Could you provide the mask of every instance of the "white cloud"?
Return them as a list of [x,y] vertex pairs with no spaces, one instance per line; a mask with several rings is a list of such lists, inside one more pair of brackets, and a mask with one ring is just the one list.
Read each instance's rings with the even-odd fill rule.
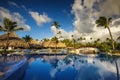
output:
[[[87,40],[85,41],[90,41],[91,36],[92,37],[94,41],[95,40],[99,38],[103,40],[105,40],[108,36],[109,38],[109,35],[108,30],[104,28],[100,28],[96,27],[95,20],[101,16],[113,17],[113,22],[111,26],[110,24],[111,31],[113,35],[114,39],[116,39],[120,34],[120,4],[119,0],[113,1],[115,0],[106,0],[103,2],[100,0],[83,0],[84,1],[83,3],[85,4],[81,5],[82,1],[82,0],[75,0],[72,6],[72,8],[71,13],[75,16],[73,21],[74,29],[72,32],[68,32],[63,29],[61,29],[61,32],[63,32],[63,37],[68,38],[70,38],[70,34],[71,35],[73,34],[75,38],[84,37],[86,37]],[[54,31],[53,28],[51,29],[55,32],[55,28]],[[107,6],[112,5],[109,7]]]
[[[55,26],[51,26],[51,30],[53,31],[55,35],[57,35],[57,38],[59,36],[63,36],[61,37],[71,39],[71,35],[74,33],[72,31],[68,32],[67,32],[63,29],[62,28],[58,29],[55,28]],[[60,31],[61,31],[61,35],[60,35],[56,34]]]
[[14,2],[10,1],[8,1],[8,4],[12,6],[14,6],[18,8],[20,7]]
[[26,7],[24,5],[20,6],[26,11],[28,11]]
[[31,16],[36,22],[38,26],[40,26],[45,23],[51,22],[52,19],[47,16],[49,15],[44,14],[46,13],[40,14],[37,12],[30,11],[29,13]]
[[[18,27],[21,27],[25,29],[23,30],[30,30],[30,26],[25,23],[25,18],[24,20],[23,15],[22,17],[19,13],[15,12],[11,13],[8,9],[1,7],[0,8],[0,18],[2,21],[4,17],[11,19],[12,21],[16,21],[18,25]],[[1,22],[1,24],[2,24],[2,23]]]

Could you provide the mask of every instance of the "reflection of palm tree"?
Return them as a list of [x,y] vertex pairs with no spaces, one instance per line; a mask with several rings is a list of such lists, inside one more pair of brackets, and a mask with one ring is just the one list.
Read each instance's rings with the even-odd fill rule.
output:
[[119,80],[119,71],[118,67],[117,60],[115,60],[116,69],[117,73],[117,80]]
[[6,54],[6,52],[7,48],[8,50],[9,44],[9,34],[14,31],[23,30],[23,28],[18,28],[17,26],[17,22],[14,22],[7,18],[4,18],[3,21],[4,26],[2,28],[0,25],[0,31],[4,31],[7,32],[7,36],[8,36],[6,41],[6,45],[4,50]]
[[114,50],[115,49],[114,44],[113,36],[112,35],[109,25],[112,19],[113,18],[108,18],[108,19],[105,17],[99,17],[98,21],[97,19],[96,22],[97,26],[103,26],[108,29],[112,42],[112,49]]

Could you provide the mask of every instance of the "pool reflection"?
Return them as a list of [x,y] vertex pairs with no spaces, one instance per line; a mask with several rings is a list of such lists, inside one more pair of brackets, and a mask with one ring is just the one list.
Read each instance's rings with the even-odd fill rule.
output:
[[[75,56],[44,56],[33,58],[32,57],[29,61],[29,65],[25,75],[24,80],[117,80],[116,66],[115,65],[114,61],[112,59],[110,60],[95,58],[89,58],[77,56],[73,55]],[[118,68],[120,65],[120,59],[116,62],[118,62]]]

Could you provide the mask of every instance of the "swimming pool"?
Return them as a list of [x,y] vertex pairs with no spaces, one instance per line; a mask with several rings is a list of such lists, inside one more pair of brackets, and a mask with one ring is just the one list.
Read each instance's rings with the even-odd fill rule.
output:
[[[85,57],[76,55],[72,55],[64,56],[66,55],[60,56],[55,55],[53,56],[48,56],[42,55],[44,56],[31,57],[28,61],[28,66],[25,73],[23,80],[117,80],[117,79],[120,75],[120,73],[118,76],[117,73],[115,61],[111,57],[110,59],[104,58],[97,58]],[[120,59],[117,59],[117,63],[118,69],[120,66]],[[120,68],[118,71],[120,72]]]

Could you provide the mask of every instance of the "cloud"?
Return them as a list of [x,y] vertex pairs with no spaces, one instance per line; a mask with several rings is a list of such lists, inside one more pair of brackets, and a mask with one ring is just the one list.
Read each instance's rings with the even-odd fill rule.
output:
[[[60,36],[62,36],[64,38],[71,39],[71,35],[74,33],[72,31],[66,32],[64,29],[60,28],[58,29],[54,27],[56,26],[51,26],[51,29],[57,37]],[[61,35],[57,34],[60,30],[61,34],[59,34]]]
[[26,7],[24,5],[20,6],[26,11],[28,11]]
[[[92,37],[94,41],[95,40],[99,38],[102,40],[104,40],[109,37],[110,37],[107,29],[103,28],[96,27],[95,20],[99,18],[99,16],[113,17],[113,21],[111,25],[110,24],[111,31],[113,35],[114,39],[116,39],[120,34],[120,4],[119,0],[113,1],[115,0],[75,0],[72,6],[72,8],[71,12],[74,16],[73,22],[74,30],[69,32],[64,30],[65,29],[61,29],[62,33],[63,31],[63,36],[66,38],[70,38],[70,35],[74,35],[74,38],[85,37],[86,39],[86,41],[90,41],[91,36]],[[52,27],[52,31],[56,32],[55,31],[55,28],[54,31]],[[109,7],[107,6],[112,5]]]
[[14,6],[18,8],[20,7],[14,2],[10,1],[8,1],[8,4],[12,6]]
[[[120,11],[119,13],[120,9],[120,5],[119,0],[113,1],[115,0],[105,0],[104,2],[100,2],[100,0],[91,0],[87,1],[89,0],[84,0],[84,5],[81,5],[82,1],[81,3],[82,0],[75,0],[75,1],[72,7],[72,13],[74,14],[75,18],[73,24],[75,27],[75,31],[79,32],[77,33],[79,34],[83,34],[83,36],[85,36],[87,38],[93,37],[94,39],[101,38],[103,40],[105,40],[105,38],[109,37],[109,33],[108,33],[107,29],[101,28],[96,27],[95,22],[96,18],[98,18],[100,16],[113,17],[113,21],[114,23],[111,28],[111,31],[113,34],[115,40],[118,35],[119,32],[120,34],[120,25],[117,23],[120,23]],[[112,5],[110,9],[110,6],[108,9],[108,5]],[[118,16],[115,18],[114,20],[114,16]]]
[[46,13],[40,14],[37,12],[30,11],[29,13],[31,16],[36,22],[38,26],[41,26],[42,24],[51,22],[52,19],[47,16],[49,15],[44,14]]
[[26,7],[23,5],[20,6],[14,2],[10,1],[8,1],[8,4],[11,6],[13,6],[20,9],[21,8],[25,10],[26,11],[28,11]]
[[[25,18],[24,20],[23,15],[22,17],[19,13],[15,12],[11,13],[8,9],[1,7],[0,8],[0,17],[1,21],[2,21],[4,17],[11,19],[12,21],[16,21],[18,25],[18,27],[21,27],[25,29],[23,30],[30,30],[30,26],[25,23]],[[2,22],[1,24],[3,25]]]
[[[98,7],[100,9],[98,14],[98,16],[103,16],[103,15],[108,17],[111,17],[111,16],[114,17],[114,16],[120,17],[120,1],[119,0],[116,0],[114,1],[114,0],[104,0],[104,1],[100,2],[100,0],[98,0],[98,2],[99,4],[95,6]],[[109,5],[111,5],[110,7]],[[109,6],[109,7],[108,6]]]

